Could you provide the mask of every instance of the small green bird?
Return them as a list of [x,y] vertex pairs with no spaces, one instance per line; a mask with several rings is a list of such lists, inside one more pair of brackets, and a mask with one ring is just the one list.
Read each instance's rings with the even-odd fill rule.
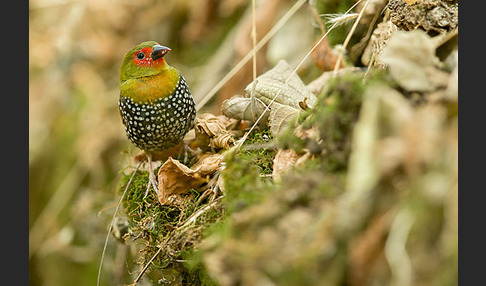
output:
[[[149,180],[158,195],[158,188],[152,168],[152,155],[159,151],[163,151],[180,143],[189,130],[193,128],[196,114],[196,106],[184,77],[174,68],[168,65],[164,57],[171,49],[161,45],[154,41],[147,41],[139,44],[133,48],[125,55],[120,72],[120,87],[119,110],[128,138],[134,145],[143,150],[148,160],[150,174]],[[149,183],[146,195],[150,187]]]

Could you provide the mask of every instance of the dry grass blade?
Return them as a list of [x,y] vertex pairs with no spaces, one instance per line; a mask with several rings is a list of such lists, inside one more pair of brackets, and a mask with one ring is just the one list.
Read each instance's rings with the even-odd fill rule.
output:
[[355,13],[350,13],[352,14],[343,15],[345,14],[324,14],[320,16],[322,16],[326,19],[328,24],[332,24],[337,23],[341,25],[345,24],[357,18],[359,14]]
[[101,271],[102,269],[104,258],[110,234],[113,227],[113,223],[117,214],[122,201],[135,175],[144,161],[143,159],[138,165],[136,169],[132,174],[130,178],[124,191],[119,200],[116,208],[113,215],[106,237],[103,249],[97,276],[97,285],[99,286],[100,284]]

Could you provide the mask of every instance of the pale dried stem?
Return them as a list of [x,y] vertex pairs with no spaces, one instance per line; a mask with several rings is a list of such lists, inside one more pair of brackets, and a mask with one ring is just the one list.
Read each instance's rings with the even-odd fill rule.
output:
[[252,48],[253,53],[252,57],[253,73],[253,85],[251,90],[250,95],[251,110],[254,111],[256,102],[255,101],[255,93],[256,83],[257,69],[256,48],[256,17],[255,0],[252,0],[252,31],[251,31],[253,50]]
[[315,3],[313,6],[312,4],[310,5],[313,15],[314,13],[314,18],[318,25],[320,29],[322,34],[326,33],[325,32],[325,28],[321,18],[315,6]]
[[256,36],[256,17],[255,0],[252,0],[252,33],[251,31],[253,50],[252,48],[253,54],[253,80],[255,80],[257,75],[257,69],[256,50],[256,41],[257,43]]
[[181,226],[176,229],[178,231],[179,231],[183,232],[185,228],[189,227],[192,224],[196,222],[197,218],[206,212],[220,202],[223,197],[222,195],[221,197],[220,197],[216,199],[212,202],[191,215]]

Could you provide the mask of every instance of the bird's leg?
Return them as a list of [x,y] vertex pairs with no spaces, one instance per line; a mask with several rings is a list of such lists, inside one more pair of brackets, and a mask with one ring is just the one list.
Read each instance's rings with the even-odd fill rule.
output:
[[197,152],[191,148],[189,146],[186,142],[183,142],[183,148],[181,148],[179,154],[179,158],[181,158],[183,154],[183,160],[184,164],[186,164],[188,160],[188,154],[196,155]]
[[[184,141],[183,144],[184,147],[182,148],[180,153],[183,153],[184,154],[183,161],[185,165],[187,162],[188,156],[187,149],[187,145]],[[179,154],[179,157],[181,157],[181,154]]]
[[146,194],[145,192],[144,199],[148,194],[149,190],[151,186],[153,187],[155,192],[156,192],[158,198],[158,188],[157,183],[155,180],[155,176],[153,171],[152,160],[152,154],[146,154],[148,160],[149,172],[149,183],[147,187]]

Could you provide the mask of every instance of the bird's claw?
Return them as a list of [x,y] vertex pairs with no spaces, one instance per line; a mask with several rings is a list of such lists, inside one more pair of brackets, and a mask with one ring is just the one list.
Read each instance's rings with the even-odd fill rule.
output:
[[145,194],[143,198],[146,198],[150,189],[151,185],[152,186],[157,196],[157,198],[159,194],[157,181],[155,180],[155,176],[151,167],[149,167],[149,182],[147,186],[147,188]]

